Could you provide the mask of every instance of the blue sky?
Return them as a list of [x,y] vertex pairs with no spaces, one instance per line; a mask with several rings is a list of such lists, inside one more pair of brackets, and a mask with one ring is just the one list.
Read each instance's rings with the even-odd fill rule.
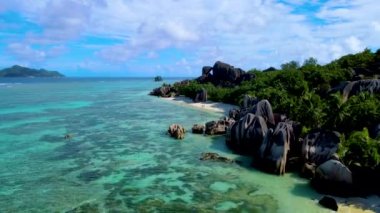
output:
[[322,64],[349,53],[356,53],[367,47],[374,50],[380,48],[380,5],[377,0],[240,0],[236,1],[224,0],[48,0],[2,0],[0,4],[0,69],[16,64],[30,67],[57,70],[69,76],[199,76],[203,65],[212,65],[218,59],[247,70],[253,68],[265,69],[270,66],[278,66],[293,59],[301,62],[307,58],[314,57]]

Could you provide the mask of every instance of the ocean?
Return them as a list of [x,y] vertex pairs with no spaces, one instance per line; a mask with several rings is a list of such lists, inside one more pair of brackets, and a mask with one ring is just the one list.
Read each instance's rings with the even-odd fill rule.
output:
[[[220,118],[222,114],[199,110],[183,106],[147,94],[154,88],[160,86],[162,82],[155,82],[150,78],[62,78],[46,79],[30,78],[26,79],[4,78],[0,80],[0,212],[293,212],[329,212],[318,205],[317,200],[322,196],[309,187],[308,180],[299,178],[297,174],[288,173],[283,176],[267,174],[250,167],[250,158],[235,155],[225,147],[224,136],[207,136],[191,134],[191,126],[196,123],[201,123]],[[241,160],[242,164],[232,164],[199,160],[202,152],[216,152],[223,156]],[[187,129],[184,141],[179,141],[171,138],[165,133],[171,123],[179,123]],[[163,82],[171,83],[182,79],[169,79]],[[68,133],[70,138],[64,138]]]

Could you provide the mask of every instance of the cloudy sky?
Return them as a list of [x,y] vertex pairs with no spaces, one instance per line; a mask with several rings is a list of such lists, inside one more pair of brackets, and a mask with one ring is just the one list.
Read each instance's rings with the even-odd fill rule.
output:
[[378,0],[219,0],[0,0],[0,69],[16,64],[37,68],[44,68],[60,71],[69,76],[199,76],[203,65],[212,65],[218,59],[245,69],[257,68],[262,69],[292,60],[302,61],[306,58],[313,56],[322,64],[345,54],[358,52],[367,47],[373,50],[380,48],[380,4]]

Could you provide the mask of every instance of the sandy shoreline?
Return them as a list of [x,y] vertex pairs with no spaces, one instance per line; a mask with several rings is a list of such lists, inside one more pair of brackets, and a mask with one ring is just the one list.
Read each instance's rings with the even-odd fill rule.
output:
[[162,99],[170,101],[172,101],[177,104],[194,108],[201,110],[205,110],[207,111],[219,113],[223,113],[224,115],[228,115],[230,109],[239,108],[238,106],[219,102],[214,102],[210,101],[199,103],[194,103],[193,100],[187,97],[183,96],[178,96],[176,97],[162,98]]

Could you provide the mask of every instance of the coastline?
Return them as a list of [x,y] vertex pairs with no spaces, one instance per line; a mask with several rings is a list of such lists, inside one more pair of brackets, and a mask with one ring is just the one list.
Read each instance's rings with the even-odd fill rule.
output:
[[[354,197],[344,198],[340,197],[332,196],[337,202],[339,208],[337,212],[348,213],[369,213],[380,212],[380,205],[377,204],[380,200],[380,196],[372,195],[364,198],[358,197]],[[184,96],[179,96],[175,97],[160,98],[166,100],[179,105],[186,107],[190,107],[198,110],[219,113],[226,115],[228,115],[230,109],[239,108],[238,106],[224,103],[220,102],[215,102],[211,101],[194,103],[192,99]]]
[[192,99],[184,96],[179,96],[175,97],[161,98],[161,99],[169,101],[171,101],[176,104],[180,105],[194,108],[200,110],[208,111],[218,113],[223,113],[224,115],[228,115],[229,111],[229,110],[233,109],[238,108],[238,106],[230,104],[228,104],[220,102],[215,102],[211,101],[194,103]]

